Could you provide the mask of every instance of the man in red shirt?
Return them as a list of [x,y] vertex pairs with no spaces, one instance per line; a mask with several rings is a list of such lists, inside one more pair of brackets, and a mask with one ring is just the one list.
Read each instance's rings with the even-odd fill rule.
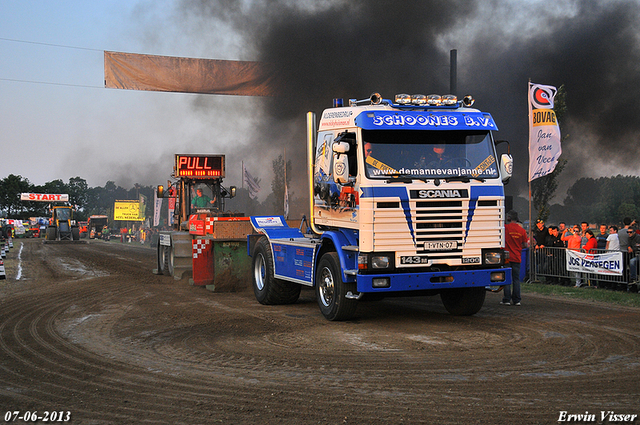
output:
[[[522,249],[527,246],[528,242],[527,233],[519,223],[517,212],[512,210],[507,213],[507,218],[505,228],[505,247],[509,254],[509,263],[512,269],[512,285],[504,285],[504,293],[501,305],[511,305],[512,301],[515,306],[521,306],[520,276],[521,257]],[[513,285],[513,292],[511,287]]]

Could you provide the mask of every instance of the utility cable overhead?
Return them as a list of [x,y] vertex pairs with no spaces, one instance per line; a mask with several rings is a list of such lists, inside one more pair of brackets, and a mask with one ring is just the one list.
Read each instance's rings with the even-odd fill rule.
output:
[[[98,49],[74,46],[64,45],[52,43],[37,42],[0,37],[0,41],[39,45],[54,47],[88,51],[103,52],[103,49]],[[41,81],[18,79],[0,77],[0,81],[17,82],[24,83],[39,84],[86,88],[99,88],[103,90],[104,86],[87,85],[79,84],[61,83]]]
[[102,49],[98,49],[82,47],[73,46],[65,45],[50,43],[38,42],[22,40],[7,38],[0,37],[0,41],[6,41],[20,43],[40,45],[55,47],[64,48],[93,51],[102,52]]
[[19,82],[23,83],[42,84],[48,85],[65,86],[73,87],[90,88],[97,88],[104,89],[104,86],[85,85],[65,83],[46,82],[42,81],[28,80],[15,79],[7,78],[1,78],[0,76],[0,81]]

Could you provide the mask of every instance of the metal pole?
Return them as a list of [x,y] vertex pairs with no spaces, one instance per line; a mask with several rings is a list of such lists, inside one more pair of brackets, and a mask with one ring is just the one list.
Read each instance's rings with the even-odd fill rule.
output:
[[[535,258],[535,254],[534,252],[535,246],[532,242],[533,235],[532,230],[533,223],[532,222],[532,188],[531,181],[530,168],[528,168],[528,192],[529,222],[529,227],[528,231],[529,241],[529,269],[530,283],[537,282],[536,269],[534,262]],[[531,126],[531,110],[529,97],[530,85],[530,78],[527,87],[527,102],[529,106],[528,109],[528,118],[529,126]],[[529,158],[530,156],[530,148],[528,143],[527,147],[529,152]]]
[[450,52],[450,94],[457,95],[457,50],[453,48]]

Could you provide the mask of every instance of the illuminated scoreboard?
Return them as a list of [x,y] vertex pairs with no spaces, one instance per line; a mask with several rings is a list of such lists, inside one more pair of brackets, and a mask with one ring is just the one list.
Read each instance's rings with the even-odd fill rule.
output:
[[176,177],[179,178],[183,177],[197,179],[223,178],[225,172],[224,155],[186,155],[176,154]]

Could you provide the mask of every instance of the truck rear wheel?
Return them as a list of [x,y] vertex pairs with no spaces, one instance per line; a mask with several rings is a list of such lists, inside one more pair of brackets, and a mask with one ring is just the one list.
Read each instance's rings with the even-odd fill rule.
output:
[[354,316],[357,305],[357,300],[347,298],[348,292],[356,293],[356,283],[343,283],[338,254],[334,252],[328,252],[321,257],[318,266],[315,285],[317,301],[321,311],[325,318],[332,321],[338,321],[349,320]]
[[168,276],[170,275],[169,268],[169,262],[168,247],[163,245],[158,244],[158,270],[160,274]]
[[446,309],[450,314],[458,316],[468,316],[477,313],[482,307],[485,299],[486,291],[484,287],[479,287],[475,288],[456,288],[443,290],[440,294],[443,303]]
[[264,305],[289,304],[295,303],[298,299],[302,287],[298,284],[274,278],[274,270],[273,257],[270,245],[266,238],[262,237],[257,241],[252,260],[253,282],[253,287],[255,296],[258,302]]

